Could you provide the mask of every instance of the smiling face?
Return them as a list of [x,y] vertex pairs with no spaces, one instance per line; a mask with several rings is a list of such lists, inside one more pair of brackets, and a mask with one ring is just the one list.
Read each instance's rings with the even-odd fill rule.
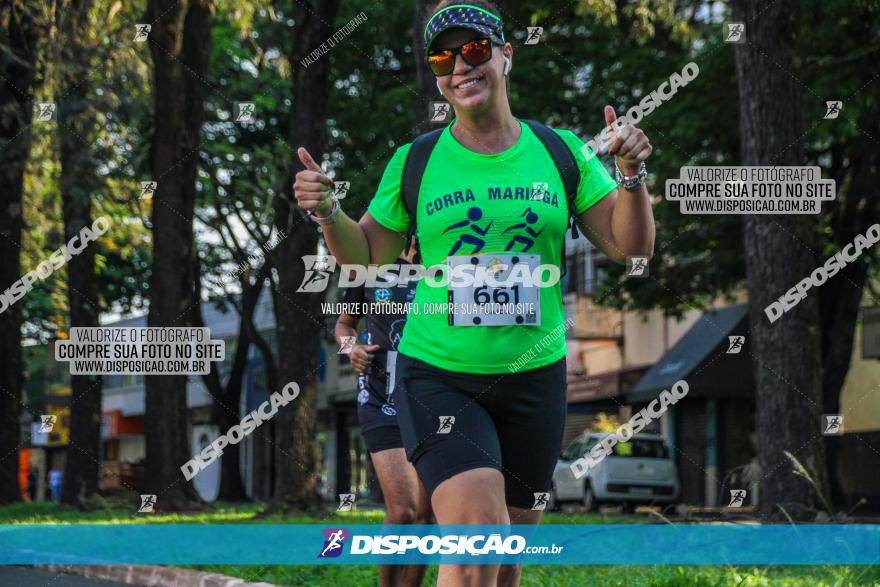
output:
[[[472,113],[484,111],[507,99],[505,78],[503,74],[503,56],[512,59],[512,47],[508,42],[503,48],[493,44],[491,60],[476,66],[469,65],[460,55],[456,56],[455,67],[452,74],[436,78],[443,95],[453,106],[457,113],[465,112]],[[431,49],[441,49],[456,48],[469,41],[483,37],[478,32],[462,28],[454,28],[441,33],[431,45]]]

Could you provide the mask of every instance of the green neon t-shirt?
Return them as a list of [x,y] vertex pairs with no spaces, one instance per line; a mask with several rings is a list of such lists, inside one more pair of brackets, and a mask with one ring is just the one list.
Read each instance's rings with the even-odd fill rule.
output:
[[[514,145],[499,154],[480,154],[466,149],[451,134],[448,126],[442,133],[427,164],[420,189],[417,214],[417,233],[423,265],[427,267],[446,262],[447,256],[478,253],[539,254],[542,263],[559,265],[568,223],[567,204],[561,179],[547,150],[529,127],[520,121],[522,134]],[[540,289],[540,325],[492,326],[450,326],[446,312],[410,313],[398,349],[403,354],[450,371],[481,374],[506,373],[537,368],[561,359],[565,355],[564,316],[559,284]],[[368,211],[379,224],[395,232],[406,232],[410,222],[401,199],[400,186],[403,166],[411,143],[397,149],[387,166]],[[555,130],[570,148],[579,163],[581,178],[574,209],[580,215],[617,187],[596,156],[587,161],[581,151],[583,143],[571,130]],[[413,303],[423,308],[448,304],[447,287],[430,287],[423,278],[418,285]],[[532,199],[534,183],[548,183],[543,199]]]

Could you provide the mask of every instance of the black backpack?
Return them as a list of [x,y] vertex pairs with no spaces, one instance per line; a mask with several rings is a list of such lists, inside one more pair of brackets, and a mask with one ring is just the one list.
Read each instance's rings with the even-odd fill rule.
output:
[[[405,254],[409,252],[411,237],[416,234],[416,216],[418,197],[422,180],[430,155],[445,127],[436,129],[418,136],[413,142],[404,163],[400,188],[402,201],[410,220],[405,249]],[[563,184],[565,192],[572,238],[576,238],[579,234],[574,216],[575,200],[581,177],[577,162],[569,147],[557,133],[545,125],[536,121],[523,119],[543,144],[554,162]],[[565,248],[563,243],[561,270],[565,274]]]

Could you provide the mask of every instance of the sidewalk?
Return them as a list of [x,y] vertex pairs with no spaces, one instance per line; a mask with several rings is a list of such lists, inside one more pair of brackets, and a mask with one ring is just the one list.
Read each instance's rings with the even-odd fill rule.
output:
[[0,566],[0,585],[22,587],[45,587],[49,585],[53,587],[126,587],[125,583],[103,581],[70,575],[59,575],[55,573],[49,573],[35,568],[12,566]]
[[[263,582],[255,583],[215,573],[208,573],[187,569],[150,565],[36,565],[31,568],[33,572],[40,571],[78,575],[88,578],[109,581],[114,583],[99,581],[76,583],[69,583],[70,587],[84,587],[93,585],[97,587],[112,587],[124,585],[133,585],[145,587],[278,587],[272,584]],[[4,567],[0,567],[0,584],[5,584]],[[68,584],[51,581],[52,587],[60,587]],[[45,585],[45,578],[43,583],[34,583],[34,585]],[[20,569],[24,567],[11,567]]]

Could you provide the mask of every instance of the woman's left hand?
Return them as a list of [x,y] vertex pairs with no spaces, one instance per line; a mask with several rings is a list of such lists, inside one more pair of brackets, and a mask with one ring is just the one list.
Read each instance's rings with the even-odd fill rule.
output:
[[625,124],[621,126],[616,126],[617,118],[613,107],[606,105],[604,111],[605,119],[612,137],[613,137],[609,148],[609,155],[615,156],[619,168],[624,175],[637,175],[642,162],[646,160],[651,154],[653,149],[644,131],[631,124]]

